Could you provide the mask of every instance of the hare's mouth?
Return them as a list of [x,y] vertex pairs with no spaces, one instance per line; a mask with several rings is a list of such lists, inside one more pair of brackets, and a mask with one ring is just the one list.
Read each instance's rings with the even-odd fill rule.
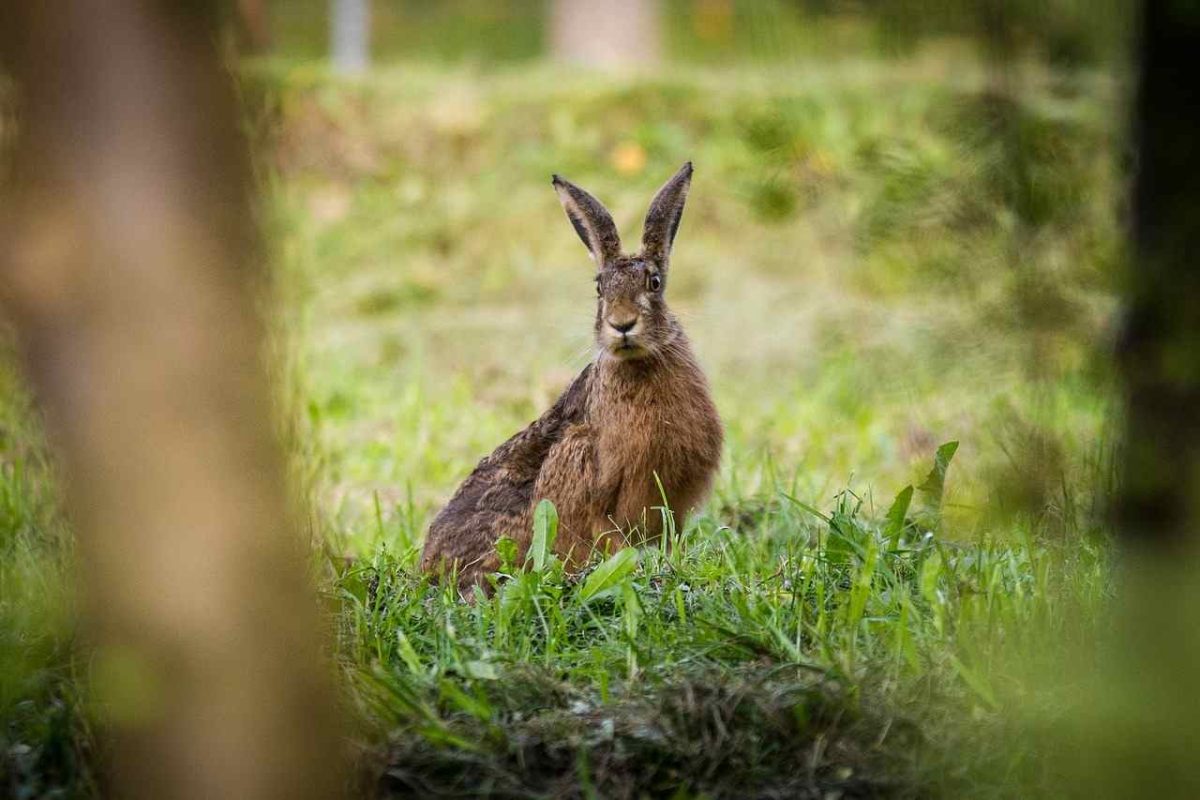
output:
[[611,355],[622,360],[639,358],[647,355],[647,349],[632,338],[624,337],[612,341],[609,345],[608,349]]

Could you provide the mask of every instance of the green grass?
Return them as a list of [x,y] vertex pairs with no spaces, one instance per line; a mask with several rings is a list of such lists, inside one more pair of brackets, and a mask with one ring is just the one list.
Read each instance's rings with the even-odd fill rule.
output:
[[[257,65],[243,82],[265,193],[264,220],[277,268],[278,348],[296,480],[306,491],[335,618],[347,702],[359,713],[364,783],[395,795],[581,796],[1018,796],[1045,788],[1038,738],[1061,710],[1060,647],[1089,642],[1111,583],[1102,520],[1110,481],[1112,402],[1102,346],[1112,325],[1120,237],[1116,219],[1119,86],[1093,74],[1058,74],[1027,64],[1021,103],[997,101],[973,59],[926,53],[908,61],[668,72],[657,77],[612,80],[530,66],[485,72],[410,64],[343,84],[312,68]],[[698,168],[676,249],[671,295],[709,373],[729,437],[713,500],[665,546],[569,577],[548,557],[534,570],[512,563],[495,596],[467,604],[415,571],[426,523],[480,457],[546,407],[588,358],[593,293],[587,260],[548,183],[557,171],[600,195],[631,239],[654,189],[687,158]],[[6,366],[0,407],[4,646],[2,760],[6,787],[89,786],[87,731],[69,639],[55,605],[28,602],[70,573],[70,551],[34,416]]]
[[9,357],[0,370],[0,726],[0,790],[11,796],[51,796],[61,786],[82,793],[95,790],[93,767],[89,762],[91,743],[77,683],[80,668],[73,655],[68,584],[72,578],[73,550],[69,529],[57,507],[57,486],[42,437],[30,403],[11,366]]
[[[862,500],[845,491],[827,516],[781,493],[759,509],[747,500],[735,520],[707,515],[665,547],[615,555],[578,579],[566,579],[552,556],[541,569],[512,570],[495,597],[464,605],[449,588],[432,587],[413,573],[413,557],[381,551],[337,582],[346,609],[341,636],[354,696],[365,718],[386,723],[384,786],[393,791],[461,796],[485,789],[499,796],[587,795],[589,786],[600,796],[821,796],[830,791],[856,796],[983,795],[1017,790],[1017,785],[988,786],[990,758],[1028,767],[1034,751],[999,739],[1004,709],[1030,674],[1029,657],[1047,666],[1045,646],[1074,624],[1072,609],[1099,607],[1107,585],[1103,551],[981,539],[970,545],[951,545],[937,536],[933,486],[928,484],[921,513],[868,516]],[[979,751],[978,736],[1000,752]]]

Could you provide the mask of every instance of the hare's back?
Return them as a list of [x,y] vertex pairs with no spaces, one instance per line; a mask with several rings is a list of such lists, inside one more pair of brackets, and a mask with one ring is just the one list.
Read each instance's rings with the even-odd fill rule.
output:
[[433,520],[427,536],[422,562],[425,570],[455,567],[462,571],[485,561],[494,553],[495,541],[501,536],[518,529],[531,501],[533,481],[509,468],[494,453],[482,461]]
[[422,561],[424,570],[432,570],[457,564],[461,571],[469,564],[494,561],[496,540],[502,536],[510,536],[520,541],[527,537],[528,520],[538,478],[547,456],[568,430],[579,423],[586,414],[586,401],[591,369],[589,364],[551,408],[527,427],[509,439],[481,461],[434,520],[429,529]]

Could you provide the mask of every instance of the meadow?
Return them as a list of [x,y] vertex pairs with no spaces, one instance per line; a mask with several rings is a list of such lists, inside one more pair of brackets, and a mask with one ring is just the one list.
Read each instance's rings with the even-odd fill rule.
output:
[[[1068,703],[1063,646],[1092,643],[1112,584],[1104,516],[1112,480],[1114,399],[1108,367],[1122,239],[1119,218],[1122,86],[1109,75],[1022,63],[1004,83],[971,53],[952,48],[906,59],[691,68],[614,80],[533,64],[490,69],[406,64],[343,80],[315,68],[268,62],[248,66],[240,79],[263,197],[262,223],[274,268],[272,357],[294,478],[314,548],[364,789],[393,796],[698,797],[1030,796],[1053,786],[1046,759],[1071,750],[1051,732]],[[654,189],[689,158],[697,172],[674,253],[671,298],[708,372],[728,434],[721,472],[709,505],[659,547],[619,553],[572,577],[540,546],[524,564],[509,557],[496,596],[466,603],[415,569],[426,524],[478,459],[546,408],[591,357],[592,268],[549,186],[558,172],[601,197],[631,241]],[[104,713],[85,701],[89,667],[68,623],[71,545],[37,419],[7,351],[0,374],[0,756],[6,788],[22,796],[95,791],[94,721]],[[555,535],[549,508],[537,537]]]

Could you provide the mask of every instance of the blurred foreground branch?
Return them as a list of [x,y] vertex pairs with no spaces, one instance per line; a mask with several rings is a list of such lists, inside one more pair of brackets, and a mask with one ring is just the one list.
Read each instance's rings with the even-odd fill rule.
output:
[[1200,795],[1200,698],[1193,685],[1200,666],[1200,631],[1194,617],[1200,597],[1200,365],[1200,277],[1195,264],[1200,242],[1196,221],[1200,205],[1200,154],[1194,144],[1200,132],[1200,87],[1189,77],[1200,38],[1200,8],[1196,4],[1147,1],[1142,7],[1139,84],[1133,119],[1138,160],[1135,166],[1133,256],[1127,278],[1128,307],[1119,360],[1125,386],[1127,409],[1117,529],[1124,542],[1115,647],[1101,666],[1099,681],[1076,712],[1080,719],[1071,752],[1078,761],[1061,794],[1084,798],[1115,797],[1195,798]]
[[1142,23],[1141,72],[1135,119],[1138,158],[1134,202],[1135,265],[1130,269],[1128,318],[1122,344],[1121,362],[1127,390],[1126,464],[1119,525],[1130,541],[1174,548],[1194,542],[1200,531],[1200,302],[1200,273],[1195,262],[1200,252],[1200,153],[1195,144],[1200,131],[1200,88],[1190,74],[1200,42],[1200,9],[1195,4],[1146,2]]
[[0,12],[0,51],[17,81],[21,119],[13,185],[1,208],[0,303],[13,321],[64,470],[67,500],[78,530],[87,630],[96,647],[91,678],[98,707],[112,731],[115,797],[333,797],[339,785],[337,713],[319,645],[317,604],[306,578],[304,550],[291,524],[262,357],[263,328],[254,297],[256,248],[248,170],[233,94],[215,55],[216,4],[48,0],[7,4]]

